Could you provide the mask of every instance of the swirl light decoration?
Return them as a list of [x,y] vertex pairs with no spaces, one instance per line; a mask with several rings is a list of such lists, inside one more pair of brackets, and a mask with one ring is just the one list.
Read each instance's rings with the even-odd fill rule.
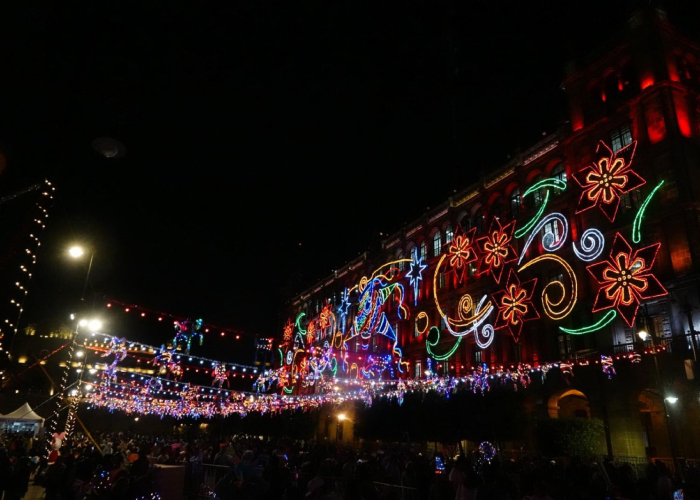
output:
[[[481,330],[481,335],[479,335],[478,331],[475,331],[475,342],[481,349],[485,349],[490,346],[493,341],[495,336],[495,332],[493,326],[490,324],[485,324]],[[486,340],[482,342],[480,336]]]
[[[520,267],[519,272],[535,264],[546,260],[550,260],[559,263],[565,270],[571,282],[571,287],[569,295],[569,301],[560,309],[555,309],[562,305],[566,296],[566,289],[563,283],[558,280],[552,281],[545,286],[542,292],[542,299],[543,309],[546,315],[555,321],[565,318],[571,312],[575,305],[577,300],[577,280],[574,272],[570,265],[563,259],[555,254],[544,254],[528,262],[524,265]],[[561,297],[557,300],[550,299],[552,287],[558,288]]]
[[603,234],[598,230],[593,228],[589,228],[582,234],[580,242],[581,250],[579,251],[574,241],[572,243],[573,251],[578,258],[585,262],[590,262],[597,259],[602,253],[604,249],[605,241]]
[[568,235],[568,223],[563,214],[555,212],[548,215],[538,223],[526,241],[517,264],[521,263],[531,243],[536,235],[550,222],[559,223],[562,229],[562,233],[557,240],[553,241],[554,237],[554,233],[545,233],[542,237],[542,245],[546,252],[554,252],[560,249],[563,245]]
[[617,314],[615,310],[609,310],[599,321],[590,326],[584,327],[577,329],[572,329],[561,327],[559,327],[561,331],[570,334],[576,335],[580,335],[590,333],[601,329],[609,324],[616,318]]

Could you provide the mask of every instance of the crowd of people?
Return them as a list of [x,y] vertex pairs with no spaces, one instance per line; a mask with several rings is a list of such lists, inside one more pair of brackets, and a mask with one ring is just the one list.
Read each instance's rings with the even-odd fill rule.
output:
[[676,475],[662,462],[648,464],[645,470],[636,470],[627,463],[573,459],[564,461],[539,458],[506,459],[469,453],[451,457],[433,453],[420,453],[406,446],[384,447],[376,445],[359,450],[325,441],[306,441],[289,438],[272,440],[246,436],[188,439],[176,436],[149,436],[126,433],[109,433],[90,438],[77,434],[65,442],[54,464],[46,461],[46,441],[26,434],[0,436],[0,500],[21,500],[27,492],[30,482],[44,487],[46,500],[108,499],[113,500],[155,499],[153,464],[171,464],[185,466],[184,498],[219,498],[223,500],[420,500],[700,500],[700,471],[687,465]]

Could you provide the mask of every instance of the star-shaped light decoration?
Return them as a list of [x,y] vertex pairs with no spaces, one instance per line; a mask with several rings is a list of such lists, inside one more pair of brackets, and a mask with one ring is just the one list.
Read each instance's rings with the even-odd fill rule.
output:
[[518,258],[511,244],[515,227],[515,221],[512,221],[503,227],[497,217],[494,217],[487,235],[476,240],[482,255],[479,267],[479,275],[489,270],[496,282],[499,283],[506,265]]
[[593,312],[609,309],[615,307],[630,327],[634,325],[637,311],[641,301],[669,294],[666,290],[651,272],[660,244],[659,242],[632,252],[632,248],[622,235],[617,233],[611,248],[609,259],[588,266],[587,270],[601,286],[597,294],[593,307]]
[[351,303],[349,299],[347,286],[343,291],[340,303],[338,310],[342,317],[347,315],[351,306]]
[[523,323],[527,321],[539,319],[539,315],[532,302],[534,290],[538,279],[534,278],[521,284],[517,275],[512,268],[508,276],[505,289],[491,294],[494,302],[498,308],[498,316],[494,325],[494,330],[498,330],[502,328],[508,327],[515,342],[517,343],[521,332]]
[[469,264],[477,260],[476,248],[474,244],[475,238],[476,226],[465,233],[459,225],[455,231],[454,238],[444,246],[447,250],[448,260],[448,264],[455,273],[458,283],[463,282],[466,275],[466,271]]
[[597,161],[573,174],[575,181],[584,189],[579,201],[576,213],[580,213],[596,206],[597,205],[610,221],[613,223],[621,200],[620,195],[625,194],[643,185],[647,182],[630,168],[632,163],[636,147],[636,141],[632,142],[623,148],[614,153],[604,142],[600,141],[596,150],[598,157]]
[[417,305],[418,294],[420,283],[423,280],[422,273],[428,266],[422,262],[422,257],[419,256],[417,247],[414,247],[413,257],[412,261],[409,265],[409,269],[405,276],[410,279],[410,285],[413,286],[414,292],[414,305]]

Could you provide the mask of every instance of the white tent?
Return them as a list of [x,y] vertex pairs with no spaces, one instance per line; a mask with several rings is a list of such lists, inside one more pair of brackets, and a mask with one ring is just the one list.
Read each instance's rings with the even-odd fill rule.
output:
[[4,430],[31,431],[35,436],[44,423],[44,419],[36,414],[31,408],[29,404],[26,403],[16,410],[6,415],[0,415],[0,425]]

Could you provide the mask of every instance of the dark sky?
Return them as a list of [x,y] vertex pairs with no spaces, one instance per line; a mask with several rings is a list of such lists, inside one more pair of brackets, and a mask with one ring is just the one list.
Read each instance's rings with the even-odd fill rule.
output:
[[[392,232],[503,161],[518,147],[527,147],[560,124],[566,115],[560,85],[565,64],[593,50],[621,29],[638,2],[492,1],[443,1],[361,2],[274,0],[174,2],[140,0],[88,2],[6,2],[0,12],[3,23],[0,140],[9,166],[0,178],[0,191],[11,191],[47,174],[60,188],[42,249],[26,314],[30,319],[65,313],[81,290],[84,269],[66,263],[61,252],[75,238],[95,246],[94,289],[109,296],[266,334],[275,333],[281,303],[290,289],[297,292],[378,242],[380,231]],[[128,154],[121,159],[104,159],[91,148],[93,138],[113,136],[127,146]],[[670,19],[680,25],[699,18],[695,1],[668,7]]]

